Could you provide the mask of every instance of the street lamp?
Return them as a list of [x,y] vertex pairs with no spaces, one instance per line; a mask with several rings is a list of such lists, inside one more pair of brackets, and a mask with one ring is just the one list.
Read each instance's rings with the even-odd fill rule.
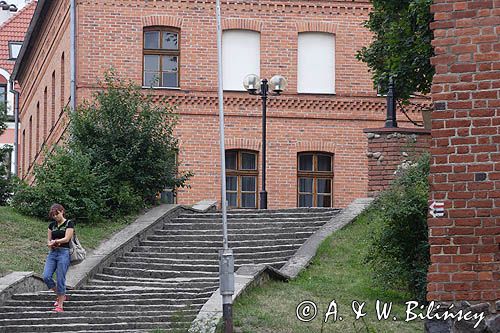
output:
[[260,193],[260,209],[267,209],[266,175],[266,122],[267,100],[269,93],[276,96],[281,94],[284,90],[286,88],[287,82],[285,78],[279,75],[273,76],[269,81],[266,79],[260,79],[259,75],[252,74],[245,76],[243,83],[245,89],[252,95],[259,95],[262,99],[262,190]]

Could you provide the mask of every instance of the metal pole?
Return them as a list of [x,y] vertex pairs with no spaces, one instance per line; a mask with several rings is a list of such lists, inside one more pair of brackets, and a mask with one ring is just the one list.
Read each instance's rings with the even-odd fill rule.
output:
[[389,86],[387,97],[387,115],[385,125],[386,128],[397,128],[396,113],[396,102],[395,89],[394,82],[392,77],[390,77]]
[[19,92],[15,90],[15,86],[14,81],[10,80],[10,90],[14,95],[14,111],[15,127],[14,148],[13,152],[14,158],[14,173],[17,177],[19,173],[18,170],[18,162],[19,158],[18,158],[19,136]]
[[220,0],[216,0],[216,14],[217,36],[218,66],[218,91],[219,109],[220,131],[220,144],[221,166],[221,193],[222,213],[223,235],[223,249],[220,253],[219,269],[220,285],[220,292],[222,296],[223,308],[224,333],[233,333],[232,312],[232,296],[234,293],[234,259],[232,251],[228,245],[227,214],[226,185],[225,152],[224,115],[222,57],[222,38],[221,15],[221,5]]
[[262,108],[262,190],[260,193],[260,209],[267,209],[267,202],[266,179],[266,145],[267,147],[266,140],[266,126],[267,122],[266,117],[267,110],[268,86],[268,79],[263,79],[261,83]]

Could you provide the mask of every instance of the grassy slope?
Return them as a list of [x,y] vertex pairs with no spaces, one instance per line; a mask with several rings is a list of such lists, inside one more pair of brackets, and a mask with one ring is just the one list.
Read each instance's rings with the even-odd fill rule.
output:
[[[24,216],[19,214],[9,207],[0,207],[0,277],[11,271],[33,271],[42,275],[45,258],[48,250],[46,244],[47,232],[49,221],[44,221],[29,217]],[[97,247],[101,241],[107,238],[113,233],[121,229],[132,221],[133,217],[124,219],[114,220],[98,225],[94,225],[78,224],[76,228],[80,242],[88,250]]]
[[[404,302],[410,300],[408,295],[394,290],[385,290],[380,286],[374,285],[367,267],[363,260],[369,248],[370,236],[376,226],[363,215],[355,222],[327,239],[321,246],[311,265],[296,280],[286,283],[273,281],[249,291],[235,303],[234,314],[235,332],[256,333],[271,332],[275,333],[334,332],[381,332],[386,333],[423,332],[423,325],[422,321],[404,322],[405,309]],[[296,306],[304,300],[314,301],[318,306],[318,316],[309,323],[301,323],[295,316]],[[394,302],[392,315],[390,320],[380,322],[376,319],[375,304],[376,299],[386,302]],[[332,318],[322,327],[322,320],[332,299],[337,301],[340,316],[344,317],[342,321],[332,322]],[[351,306],[353,300],[365,302],[366,326],[361,320],[355,321]],[[400,319],[396,322],[391,319],[394,315]]]

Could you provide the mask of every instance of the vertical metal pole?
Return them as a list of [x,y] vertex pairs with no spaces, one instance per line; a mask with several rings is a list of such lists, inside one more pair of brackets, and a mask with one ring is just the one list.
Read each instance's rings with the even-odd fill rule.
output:
[[218,66],[218,89],[219,109],[220,131],[220,144],[221,166],[221,193],[222,213],[223,235],[223,249],[220,254],[219,270],[220,286],[220,291],[222,296],[224,328],[224,333],[233,333],[232,312],[232,296],[234,293],[234,259],[232,251],[228,245],[227,214],[226,185],[225,152],[224,115],[222,57],[222,38],[221,15],[221,5],[220,0],[216,0],[216,14],[217,36]]
[[260,209],[267,209],[267,201],[266,180],[266,146],[267,148],[266,139],[267,109],[268,87],[268,83],[267,79],[263,79],[261,85],[262,107],[262,190],[260,193]]
[[387,97],[387,115],[385,125],[386,128],[396,128],[397,126],[396,115],[396,102],[395,89],[394,82],[392,77],[390,77],[389,86]]
[[19,92],[15,90],[15,86],[14,81],[10,80],[10,90],[14,95],[14,109],[15,127],[14,148],[13,152],[14,158],[14,173],[17,177],[19,173],[18,170],[18,163],[19,157],[18,159],[19,135]]

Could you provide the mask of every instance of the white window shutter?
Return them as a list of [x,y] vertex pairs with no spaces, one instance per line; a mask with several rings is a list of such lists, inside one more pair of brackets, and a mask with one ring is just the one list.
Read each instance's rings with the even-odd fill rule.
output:
[[333,34],[317,32],[306,32],[299,34],[298,43],[298,80],[297,89],[299,93],[312,93],[335,94],[335,37]]
[[223,67],[223,86],[224,90],[244,91],[243,80],[248,74],[253,74],[260,75],[260,33],[248,30],[227,30],[223,32],[223,45],[222,49]]

